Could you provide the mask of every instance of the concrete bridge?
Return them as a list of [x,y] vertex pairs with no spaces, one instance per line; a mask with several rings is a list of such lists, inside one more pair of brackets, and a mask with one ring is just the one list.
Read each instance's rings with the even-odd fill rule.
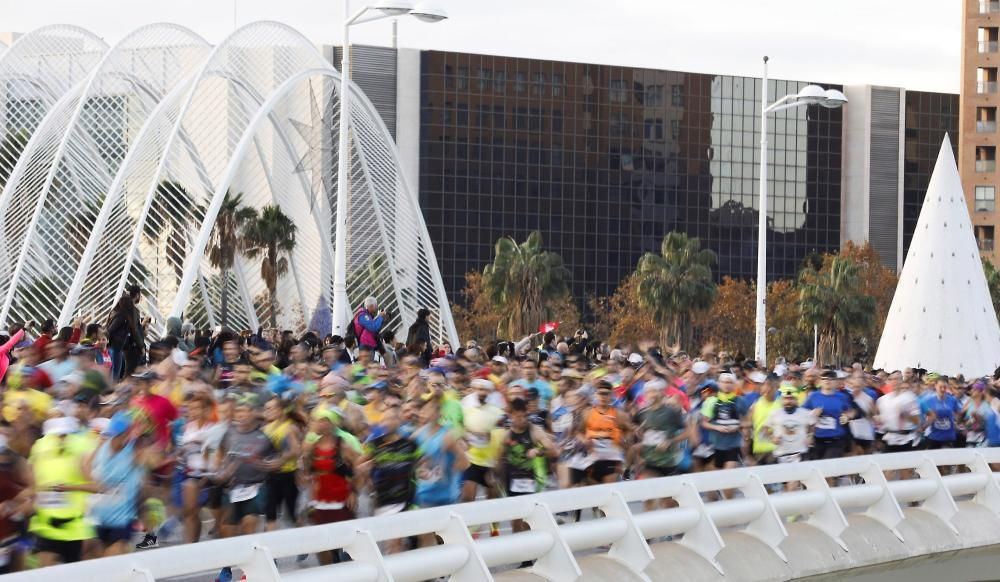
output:
[[[150,582],[233,566],[238,578],[242,569],[250,582],[414,582],[444,577],[456,582],[696,581],[831,580],[848,576],[861,580],[980,580],[1000,578],[1000,487],[990,465],[1000,465],[1000,449],[960,449],[865,456],[834,460],[748,468],[612,484],[409,512],[403,514],[198,543],[4,576],[4,582]],[[345,549],[353,561],[280,573],[273,559],[333,549]],[[384,554],[381,541],[431,533],[438,535],[443,544],[396,554]],[[494,538],[473,539],[469,527],[523,518],[531,531]],[[595,518],[560,525],[557,513],[599,510]],[[674,507],[643,507],[646,502],[672,498]],[[785,492],[783,484],[800,481],[805,489]],[[719,490],[729,490],[728,499],[720,500]],[[532,560],[531,568],[515,567]]]

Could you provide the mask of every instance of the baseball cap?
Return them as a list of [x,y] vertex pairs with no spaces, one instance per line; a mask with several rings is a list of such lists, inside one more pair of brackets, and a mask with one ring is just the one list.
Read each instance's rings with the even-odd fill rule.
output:
[[813,368],[815,364],[812,360],[807,360],[799,364],[799,367],[804,370],[807,370]]
[[507,358],[503,356],[498,355],[491,358],[491,361],[499,363],[504,365],[508,365],[509,363],[508,359]]
[[78,344],[69,349],[69,356],[75,356],[88,355],[93,353],[93,346],[86,344]]
[[633,365],[637,365],[643,363],[643,357],[637,353],[633,353],[628,356],[628,362]]
[[571,368],[566,369],[562,370],[561,375],[562,378],[570,378],[580,380],[585,376],[576,370]]
[[481,378],[475,378],[470,383],[470,387],[477,389],[486,389],[490,391],[495,390],[495,386],[493,382],[487,379]]
[[692,371],[696,374],[704,374],[709,371],[711,366],[708,362],[702,361],[696,361],[692,366]]
[[749,374],[749,378],[751,382],[759,384],[764,383],[767,379],[767,375],[760,371],[756,370]]
[[171,351],[171,357],[173,361],[177,366],[182,367],[188,363],[189,359],[187,354],[182,350],[176,348]]
[[782,384],[780,388],[780,393],[781,391],[782,396],[790,396],[797,397],[798,391],[795,387],[789,384]]
[[154,381],[159,379],[159,375],[155,371],[151,370],[146,370],[139,373],[132,374],[132,378],[148,381]]
[[107,437],[112,438],[120,435],[126,432],[131,425],[132,419],[131,415],[127,412],[123,411],[119,411],[113,415],[108,423],[107,427],[102,430],[101,435]]
[[821,374],[821,379],[835,379],[839,377],[836,371],[831,369],[826,369]]
[[626,359],[622,350],[615,348],[610,353],[610,360],[622,361]]
[[74,433],[78,431],[80,427],[79,422],[76,417],[59,417],[46,420],[43,425],[43,435],[53,434],[58,435],[66,435]]
[[326,420],[330,422],[334,425],[339,425],[342,415],[338,408],[333,407],[323,406],[317,406],[312,413],[312,417],[317,420]]

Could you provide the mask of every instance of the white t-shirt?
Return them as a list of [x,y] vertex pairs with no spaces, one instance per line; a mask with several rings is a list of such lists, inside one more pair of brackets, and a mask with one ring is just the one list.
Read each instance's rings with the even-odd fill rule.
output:
[[907,419],[911,417],[919,417],[920,411],[917,399],[911,391],[901,391],[887,394],[879,398],[876,402],[882,430],[885,434],[882,440],[889,445],[901,445],[911,442],[915,435],[916,425]]
[[777,408],[767,420],[772,433],[772,441],[777,445],[773,454],[780,457],[786,455],[806,452],[808,448],[809,427],[816,423],[816,418],[810,410],[799,407],[790,415],[784,408]]
[[865,415],[859,418],[854,419],[849,422],[849,427],[854,438],[859,440],[870,441],[874,440],[874,425],[871,419],[875,410],[875,401],[866,393],[862,391],[857,394],[852,396],[855,404]]
[[210,440],[213,436],[213,430],[217,425],[213,423],[208,423],[198,428],[192,423],[187,423],[180,438],[180,449],[184,457],[183,462],[190,474],[197,476],[209,472],[213,455],[208,453]]

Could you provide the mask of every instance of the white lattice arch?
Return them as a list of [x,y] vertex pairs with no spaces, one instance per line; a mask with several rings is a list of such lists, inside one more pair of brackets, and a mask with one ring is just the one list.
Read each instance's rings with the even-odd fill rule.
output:
[[[85,81],[76,87],[46,116],[25,152],[27,157],[36,159],[34,165],[8,184],[16,200],[21,191],[34,206],[26,225],[22,244],[0,308],[0,320],[39,320],[55,312],[66,316],[68,288],[77,272],[88,241],[95,233],[95,222],[102,211],[108,190],[129,147],[128,138],[131,131],[142,126],[148,115],[173,88],[191,73],[209,51],[209,43],[188,29],[172,24],[152,24],[136,30],[107,52]],[[96,320],[104,314],[91,313]]]
[[[159,24],[141,29],[113,49],[100,68],[52,109],[18,164],[17,184],[32,185],[42,196],[10,196],[17,188],[5,188],[4,194],[32,212],[22,224],[13,283],[5,291],[0,322],[42,318],[59,311],[62,325],[78,312],[102,317],[130,282],[145,288],[146,307],[162,326],[167,316],[183,316],[201,326],[215,325],[224,306],[235,307],[226,316],[231,327],[252,327],[272,315],[285,329],[304,323],[322,332],[328,331],[332,290],[336,159],[337,105],[341,77],[308,40],[285,25],[263,21],[242,27],[212,50],[186,30]],[[458,341],[433,251],[413,190],[402,175],[394,142],[368,98],[352,86],[349,182],[352,188],[348,220],[348,292],[353,304],[372,294],[391,310],[388,327],[398,330],[413,319],[418,308],[427,307],[440,315],[432,335],[438,340]],[[276,205],[296,226],[296,242],[286,274],[277,278],[277,308],[272,312],[259,259],[249,259],[241,249],[231,273],[223,274],[209,261],[207,250],[219,211],[229,191],[242,193],[244,206],[258,209]],[[130,87],[128,94],[141,102],[141,113],[127,130],[127,151],[108,164],[86,164],[107,152],[96,123],[79,123],[88,117],[85,105],[114,82]],[[119,62],[120,54],[135,53],[140,40],[179,62],[166,81],[146,88],[149,69]],[[180,58],[164,35],[183,30],[202,58]],[[80,226],[67,228],[73,207],[88,203],[97,205]],[[40,242],[23,235],[44,233]],[[57,273],[39,289],[38,280]]]

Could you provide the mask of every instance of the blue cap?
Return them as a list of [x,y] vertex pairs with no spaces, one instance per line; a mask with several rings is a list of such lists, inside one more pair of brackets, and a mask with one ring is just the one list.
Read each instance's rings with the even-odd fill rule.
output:
[[112,438],[120,435],[126,432],[132,424],[132,416],[127,412],[123,411],[119,411],[113,415],[106,429],[101,434],[106,437]]

